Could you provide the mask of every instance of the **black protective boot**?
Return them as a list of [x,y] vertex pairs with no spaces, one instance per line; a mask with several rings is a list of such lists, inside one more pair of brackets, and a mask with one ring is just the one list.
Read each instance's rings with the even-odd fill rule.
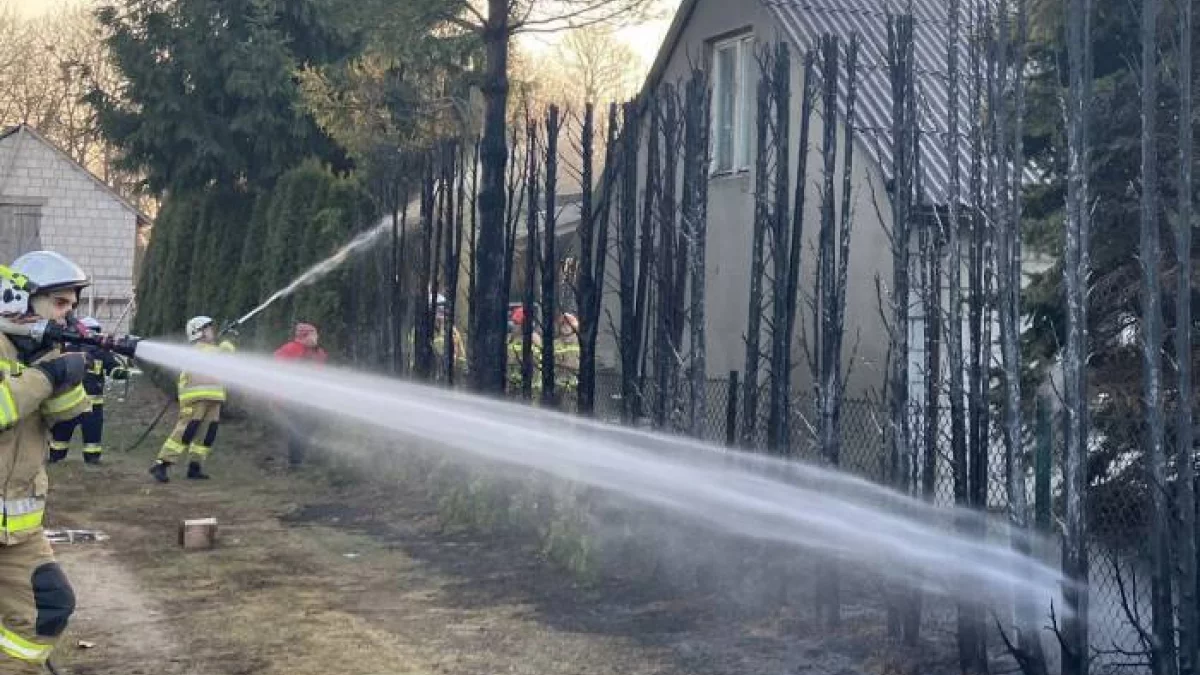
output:
[[101,453],[84,453],[83,457],[86,464],[91,465],[102,465]]
[[67,449],[51,449],[49,453],[47,462],[52,464],[64,460],[68,456],[69,450]]
[[198,480],[207,480],[211,477],[204,473],[200,464],[200,463],[194,461],[189,463],[186,477],[189,479]]
[[168,469],[172,463],[159,461],[150,467],[149,472],[158,482],[163,483],[169,482]]

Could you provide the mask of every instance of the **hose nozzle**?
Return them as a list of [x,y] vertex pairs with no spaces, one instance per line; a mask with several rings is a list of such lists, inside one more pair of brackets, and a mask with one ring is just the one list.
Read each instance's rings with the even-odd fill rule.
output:
[[118,336],[93,334],[71,326],[66,326],[43,319],[32,323],[23,323],[5,322],[0,326],[6,334],[25,335],[39,342],[49,342],[92,346],[130,358],[134,358],[141,338],[134,336]]

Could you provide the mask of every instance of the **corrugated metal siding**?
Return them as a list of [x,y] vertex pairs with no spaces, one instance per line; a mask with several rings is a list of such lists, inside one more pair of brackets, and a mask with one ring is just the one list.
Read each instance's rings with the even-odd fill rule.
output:
[[[814,49],[821,34],[832,34],[847,42],[854,33],[860,35],[858,101],[854,125],[863,147],[881,167],[885,176],[891,177],[891,87],[887,64],[889,14],[911,13],[914,18],[914,49],[919,98],[918,112],[921,131],[921,160],[927,198],[936,203],[945,203],[949,192],[951,164],[948,151],[948,49],[949,43],[948,0],[760,0],[777,18],[790,41],[801,50]],[[963,0],[959,23],[959,101],[960,195],[964,195],[970,164],[970,125],[974,115],[966,90],[970,69],[966,36],[972,23],[971,0]],[[847,83],[842,75],[839,86],[844,100]]]

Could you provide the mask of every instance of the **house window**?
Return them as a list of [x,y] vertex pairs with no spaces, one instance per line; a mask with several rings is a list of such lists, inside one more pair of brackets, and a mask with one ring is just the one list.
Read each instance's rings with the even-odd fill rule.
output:
[[713,147],[712,174],[723,174],[747,171],[750,165],[750,147],[752,142],[754,74],[754,41],[752,35],[747,34],[713,43]]

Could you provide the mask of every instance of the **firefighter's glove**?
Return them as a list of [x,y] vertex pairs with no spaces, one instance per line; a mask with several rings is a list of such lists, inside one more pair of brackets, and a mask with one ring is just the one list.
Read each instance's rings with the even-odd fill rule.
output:
[[110,378],[116,381],[123,381],[128,379],[130,375],[129,370],[123,367],[115,367],[110,372]]
[[66,353],[59,357],[38,363],[34,366],[42,371],[51,382],[53,391],[62,391],[76,386],[82,383],[85,375],[87,363],[87,357],[81,353]]

